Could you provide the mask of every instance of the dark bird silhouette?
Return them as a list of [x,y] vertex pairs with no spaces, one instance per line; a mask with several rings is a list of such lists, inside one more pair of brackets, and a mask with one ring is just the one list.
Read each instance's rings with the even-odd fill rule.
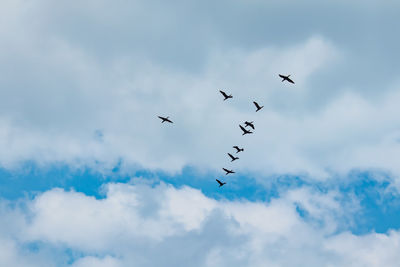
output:
[[227,183],[225,182],[221,182],[220,180],[216,179],[217,183],[218,181],[219,187],[221,187]]
[[235,161],[235,160],[239,159],[239,157],[235,157],[229,153],[227,153],[230,158],[231,158],[231,162]]
[[236,173],[232,170],[229,170],[225,168],[221,168],[226,172],[226,175]]
[[245,122],[245,127],[249,127],[248,126],[252,128],[254,131],[255,127],[252,120],[252,122],[245,121],[244,124]]
[[244,151],[244,148],[240,148],[237,146],[233,146],[233,149],[234,147],[237,151],[235,152],[238,153]]
[[283,79],[282,82],[286,81],[285,80],[293,84],[295,84],[295,83],[292,79],[288,78],[291,76],[289,75],[287,75],[287,76],[279,74],[279,78],[280,77]]
[[260,106],[257,102],[253,101],[253,102],[257,109],[256,112],[257,112],[263,108],[265,106]]
[[242,125],[239,124],[239,126],[243,132],[243,134],[242,135],[254,133],[250,131],[245,129]]
[[232,95],[227,95],[224,91],[220,90],[219,91],[224,97],[224,101],[230,98],[234,98],[233,97]]
[[169,118],[170,117],[166,117],[158,116],[162,121],[162,123],[166,122],[173,123]]

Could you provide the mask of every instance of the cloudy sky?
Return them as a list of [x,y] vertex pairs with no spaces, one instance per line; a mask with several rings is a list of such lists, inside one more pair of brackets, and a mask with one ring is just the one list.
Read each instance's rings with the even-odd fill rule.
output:
[[[349,1],[286,0],[152,1],[132,0],[98,1],[3,0],[0,4],[0,266],[142,267],[161,266],[253,266],[397,266],[400,259],[400,99],[398,13],[400,6],[398,1],[359,0]],[[255,122],[255,134],[242,136],[238,125],[246,120]],[[231,163],[226,153],[234,153],[233,144],[244,148],[239,160]],[[278,73],[290,74],[297,84],[281,83]],[[169,116],[175,124],[161,124],[158,115]],[[233,99],[222,101],[221,89],[233,95]],[[226,176],[221,167],[236,170],[235,174]],[[259,112],[255,113],[254,100],[265,107]],[[228,182],[219,189],[215,178]]]

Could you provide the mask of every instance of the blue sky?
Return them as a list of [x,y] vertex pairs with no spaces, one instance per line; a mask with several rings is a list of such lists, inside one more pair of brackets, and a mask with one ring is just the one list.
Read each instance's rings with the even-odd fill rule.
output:
[[[355,195],[360,201],[361,208],[354,215],[354,225],[350,225],[345,229],[355,234],[363,234],[373,231],[380,233],[385,233],[392,229],[398,229],[400,225],[400,217],[399,213],[400,205],[395,192],[389,189],[391,182],[386,174],[379,174],[387,177],[378,181],[374,176],[374,173],[354,171],[347,176],[347,181],[337,182],[310,182],[305,177],[288,175],[263,178],[271,181],[268,185],[259,184],[251,173],[243,175],[239,174],[229,182],[230,186],[222,190],[215,186],[215,181],[211,178],[218,175],[211,172],[204,175],[199,175],[197,169],[188,167],[183,169],[182,173],[174,175],[146,170],[140,170],[130,175],[119,173],[118,165],[107,174],[97,173],[92,169],[70,170],[68,166],[60,165],[44,169],[32,164],[25,164],[20,171],[10,171],[3,169],[1,173],[1,197],[10,200],[15,200],[26,197],[34,198],[38,193],[56,188],[62,188],[66,190],[73,190],[101,199],[105,197],[102,186],[107,183],[131,183],[144,182],[154,186],[160,183],[167,183],[179,188],[186,185],[199,190],[206,196],[214,199],[239,200],[245,199],[256,202],[269,202],[290,190],[306,186],[310,186],[321,192],[326,192],[333,189],[339,190],[344,194],[339,201],[344,203],[349,201],[349,195]],[[299,213],[302,217],[306,216],[299,206]]]
[[[400,37],[394,33],[400,24],[397,12],[400,7],[396,1],[346,1],[324,2],[312,0],[282,1],[141,1],[39,1],[5,0],[0,6],[0,205],[0,266],[70,266],[74,267],[175,266],[268,266],[397,266],[400,240],[399,164],[400,152],[399,85],[397,51],[400,44]],[[238,125],[246,120],[254,121],[256,128],[253,135],[242,137]],[[233,152],[232,145],[244,147],[237,161],[231,163],[226,153]],[[281,83],[278,73],[291,74],[296,84]],[[161,124],[157,115],[170,116],[174,125]],[[232,94],[234,99],[222,101],[220,89]],[[216,185],[216,177],[228,182],[222,189]],[[225,176],[222,167],[236,170],[234,175]],[[255,114],[253,100],[265,107]]]

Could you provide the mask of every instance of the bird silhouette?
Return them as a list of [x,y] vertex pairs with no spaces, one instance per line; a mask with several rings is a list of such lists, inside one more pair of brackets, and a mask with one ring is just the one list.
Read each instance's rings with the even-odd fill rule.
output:
[[253,123],[253,121],[249,122],[247,121],[243,122],[245,123],[245,127],[249,127],[248,126],[252,128],[254,131],[255,127]]
[[166,117],[158,116],[162,121],[162,123],[166,122],[173,123],[169,118],[170,117]]
[[234,147],[237,151],[235,152],[238,153],[244,151],[244,148],[240,148],[237,146],[233,146],[233,149]]
[[257,112],[263,108],[265,106],[261,106],[255,101],[253,101],[253,102],[257,109],[256,112]]
[[230,158],[231,158],[231,162],[235,161],[235,160],[239,159],[239,157],[235,157],[229,153],[227,153]]
[[233,97],[232,95],[227,95],[224,91],[220,90],[219,91],[224,97],[224,101],[230,98],[234,98]]
[[279,74],[279,78],[280,76],[282,78],[282,82],[286,81],[285,80],[293,84],[295,84],[295,83],[292,79],[288,78],[291,76],[289,75],[287,75],[287,76]]
[[232,170],[229,170],[225,168],[221,168],[226,172],[226,175],[236,173]]
[[243,135],[254,133],[250,131],[245,129],[242,125],[239,124],[239,126],[243,132],[242,136]]
[[220,180],[216,179],[217,183],[218,181],[219,187],[221,187],[227,183],[225,182],[221,182]]

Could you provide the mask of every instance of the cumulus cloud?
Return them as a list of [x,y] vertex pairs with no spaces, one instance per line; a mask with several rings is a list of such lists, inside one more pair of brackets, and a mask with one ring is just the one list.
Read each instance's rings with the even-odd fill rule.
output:
[[[219,200],[209,199],[198,190],[188,187],[177,188],[164,184],[153,186],[140,184],[110,184],[106,186],[104,198],[97,199],[78,192],[55,189],[40,194],[31,200],[25,200],[18,205],[2,204],[1,226],[5,224],[4,218],[13,218],[19,226],[14,228],[2,229],[1,234],[5,240],[0,258],[0,263],[8,263],[14,266],[30,258],[25,255],[31,254],[31,261],[28,266],[37,266],[46,261],[51,265],[55,260],[40,247],[30,252],[28,244],[37,243],[60,254],[72,251],[73,256],[63,262],[59,262],[57,266],[127,266],[186,266],[189,262],[193,266],[351,266],[357,265],[368,266],[396,266],[399,259],[397,251],[399,242],[399,235],[395,230],[384,234],[369,233],[359,236],[347,232],[345,228],[332,227],[333,224],[340,225],[345,215],[356,216],[358,210],[356,202],[343,205],[338,192],[334,191],[323,193],[307,187],[294,189],[267,203],[259,202]],[[300,216],[299,206],[309,216]],[[313,219],[320,219],[319,225],[314,223]],[[324,216],[328,214],[336,216]]]
[[[378,1],[321,3],[311,0],[298,2],[286,1],[152,1],[81,1],[78,5],[71,1],[39,1],[5,0],[0,6],[0,165],[11,170],[27,160],[44,167],[58,162],[71,168],[88,167],[98,172],[111,170],[117,163],[121,172],[143,169],[176,172],[189,165],[209,173],[228,166],[226,154],[235,144],[245,147],[234,167],[238,173],[257,173],[258,184],[264,184],[268,175],[290,174],[323,179],[355,169],[377,170],[394,174],[392,184],[398,184],[396,176],[400,171],[396,159],[400,157],[399,136],[399,81],[395,75],[400,63],[392,56],[397,52],[400,40],[391,30],[398,20],[398,3],[393,1],[377,4]],[[288,190],[267,202],[215,200],[190,187],[177,188],[164,184],[154,186],[139,184],[109,184],[104,187],[104,197],[97,198],[78,192],[55,188],[28,199],[8,202],[0,200],[0,266],[111,266],[199,266],[396,266],[398,261],[399,232],[356,234],[348,232],[360,208],[359,199],[336,190],[319,191],[310,185]],[[242,136],[237,125],[245,120],[255,120],[256,130],[252,136]],[[281,83],[278,73],[291,74],[296,85]],[[156,115],[171,116],[174,125],[161,125]],[[218,89],[233,93],[233,99],[223,102]],[[265,106],[261,112],[254,113],[253,100]]]
[[[320,28],[306,27],[297,21],[307,13],[297,4],[283,2],[266,4],[255,1],[245,4],[240,1],[216,3],[215,10],[226,10],[227,21],[222,20],[217,12],[208,10],[201,4],[176,2],[172,4],[118,1],[111,6],[106,2],[87,1],[78,8],[66,1],[56,5],[46,0],[34,4],[21,1],[3,1],[2,19],[8,27],[1,27],[0,66],[2,73],[0,99],[0,164],[10,169],[25,161],[34,161],[40,164],[62,162],[76,167],[89,166],[99,169],[110,169],[118,162],[122,162],[122,169],[145,168],[176,172],[189,165],[208,170],[217,170],[225,161],[224,154],[235,144],[245,145],[247,153],[237,166],[238,170],[255,171],[265,174],[306,174],[319,178],[356,169],[381,169],[398,174],[400,170],[394,159],[399,156],[397,119],[398,81],[390,77],[379,87],[371,88],[364,83],[357,83],[348,76],[357,77],[362,73],[342,73],[374,47],[357,46],[364,39],[355,35],[356,46],[347,38],[341,37],[322,20]],[[238,126],[243,120],[255,120],[257,132],[248,138],[241,138]],[[296,81],[295,87],[280,83],[277,73],[291,73]],[[156,115],[170,115],[176,123],[172,127],[160,124]],[[280,24],[281,16],[261,16],[265,14],[281,13],[282,8],[294,16],[284,16],[292,23]],[[232,101],[222,102],[217,89],[223,89],[234,94]],[[269,39],[255,24],[275,29]],[[253,99],[266,106],[262,112],[254,114]],[[232,18],[241,13],[245,15],[242,26]],[[360,11],[357,5],[350,5],[348,9],[355,14]],[[376,76],[369,73],[363,73],[363,81]],[[391,3],[379,7],[385,12],[390,10]],[[261,36],[254,36],[246,29],[253,29]],[[323,13],[326,9],[316,4],[315,8]],[[357,31],[357,25],[352,25],[347,31]],[[367,6],[370,13],[374,1],[369,1]],[[288,31],[302,33],[289,36]],[[314,1],[306,1],[304,5],[312,5]],[[331,11],[334,15],[338,10],[332,7]],[[383,36],[392,39],[392,34]]]

